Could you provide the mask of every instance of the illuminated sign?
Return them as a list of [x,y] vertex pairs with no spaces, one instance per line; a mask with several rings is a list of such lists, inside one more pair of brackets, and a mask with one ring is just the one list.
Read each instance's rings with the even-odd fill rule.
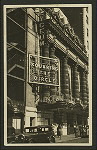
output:
[[59,61],[60,60],[56,59],[45,57],[39,56],[41,57],[34,56],[31,54],[29,54],[29,83],[33,83],[42,84],[50,85],[59,86]]

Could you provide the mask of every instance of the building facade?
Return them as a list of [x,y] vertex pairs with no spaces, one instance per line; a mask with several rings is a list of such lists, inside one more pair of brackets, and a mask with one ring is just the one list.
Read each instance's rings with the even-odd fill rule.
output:
[[90,29],[91,25],[91,21],[92,23],[91,18],[92,18],[91,15],[91,9],[88,7],[84,8],[83,9],[83,28],[84,40],[84,44],[86,47],[87,52],[88,56],[91,48],[91,44],[90,37],[92,36],[91,33],[91,29],[90,31],[91,27]]
[[87,51],[84,45],[80,40],[69,23],[67,18],[60,8],[47,8],[8,8],[6,13],[7,17],[7,84],[8,90],[7,94],[8,98],[8,126],[12,126],[16,128],[16,132],[22,132],[24,128],[28,126],[45,125],[49,125],[53,123],[64,124],[65,128],[65,134],[69,134],[73,133],[73,125],[75,122],[79,125],[83,124],[87,126],[87,119],[89,115],[88,104],[89,106],[89,100],[88,77],[88,58]]

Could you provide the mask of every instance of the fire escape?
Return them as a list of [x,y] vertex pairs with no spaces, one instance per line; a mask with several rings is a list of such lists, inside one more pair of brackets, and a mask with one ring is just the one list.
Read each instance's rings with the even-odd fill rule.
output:
[[7,9],[7,29],[7,82],[8,90],[7,95],[11,100],[12,105],[14,109],[14,113],[17,113],[18,115],[24,113],[24,96],[25,78],[24,74],[25,70],[24,66],[25,56],[25,13],[22,9],[18,8],[13,8],[15,9]]

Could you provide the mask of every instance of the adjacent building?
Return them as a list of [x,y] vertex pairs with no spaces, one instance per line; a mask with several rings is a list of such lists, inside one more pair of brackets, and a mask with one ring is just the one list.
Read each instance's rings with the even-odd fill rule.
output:
[[88,60],[87,49],[84,44],[75,33],[68,20],[68,19],[62,11],[61,8],[36,8],[7,8],[6,16],[7,20],[7,77],[8,115],[8,126],[13,126],[16,130],[16,132],[21,132],[27,126],[46,125],[54,123],[60,124],[64,124],[65,134],[69,134],[73,133],[73,125],[75,122],[79,125],[83,124],[87,126],[87,119],[89,115],[88,104],[89,106],[89,100],[88,77]]
[[91,18],[92,18],[91,15],[91,9],[88,8],[90,7],[85,7],[87,8],[83,8],[83,27],[84,41],[84,45],[86,46],[87,54],[89,55],[91,48],[91,40],[90,39],[92,35],[91,34],[91,29],[90,31],[91,27],[91,21],[92,23]]

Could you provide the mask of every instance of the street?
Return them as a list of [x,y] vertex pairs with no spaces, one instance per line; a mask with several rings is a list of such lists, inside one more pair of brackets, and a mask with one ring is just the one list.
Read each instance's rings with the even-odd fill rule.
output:
[[89,143],[89,138],[80,138],[82,137],[75,138],[74,134],[70,134],[72,135],[63,135],[61,138],[61,139],[57,137],[56,138],[56,143]]

